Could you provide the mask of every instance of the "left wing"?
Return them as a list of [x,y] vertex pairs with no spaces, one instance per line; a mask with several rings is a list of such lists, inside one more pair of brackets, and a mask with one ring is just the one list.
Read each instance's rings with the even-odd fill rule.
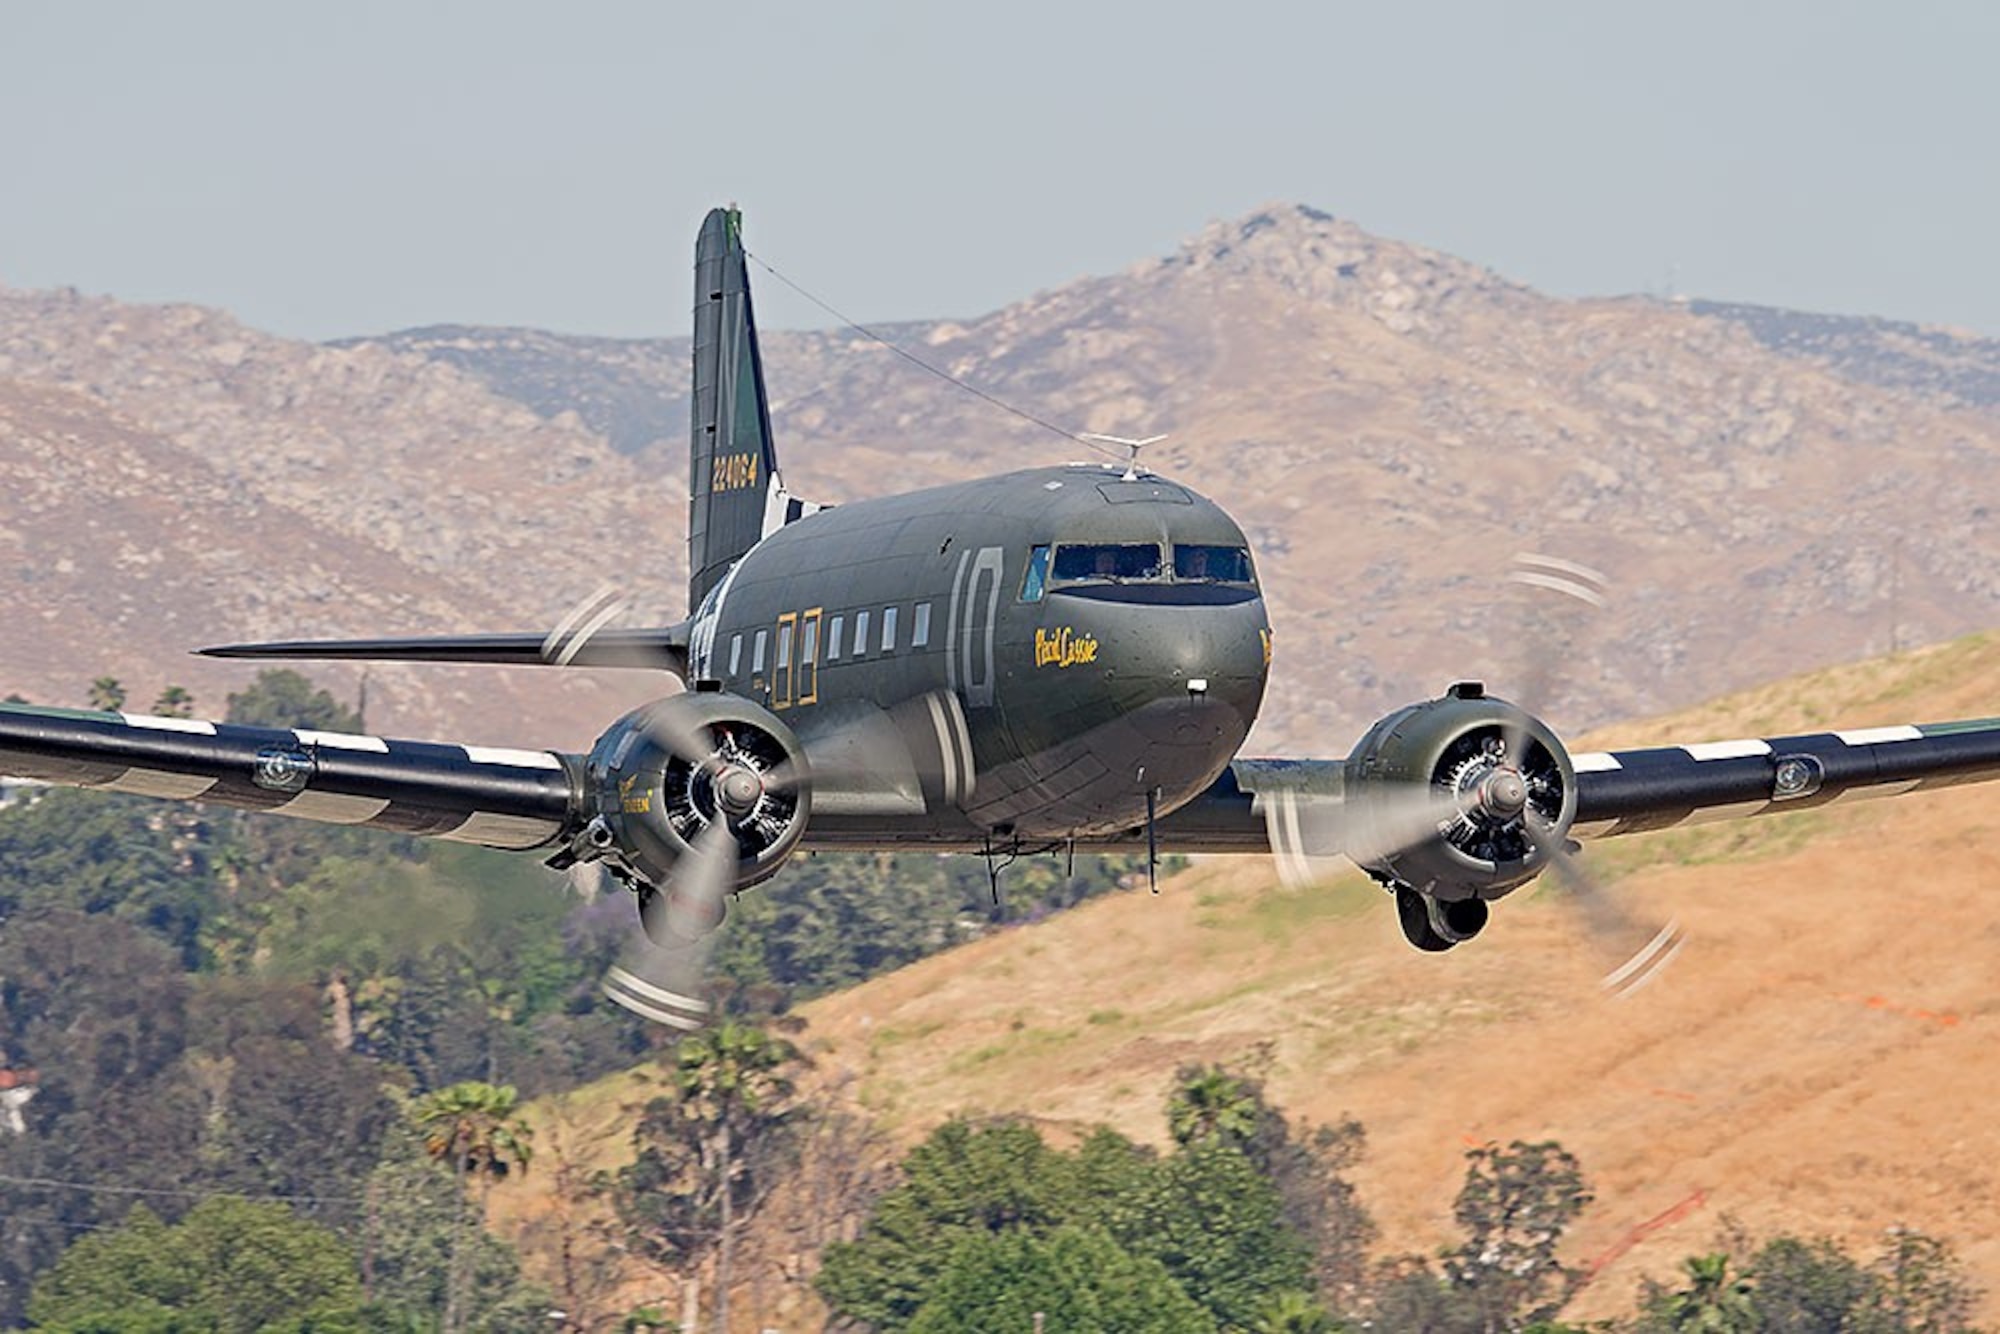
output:
[[[2000,778],[2000,718],[1931,724],[1852,729],[1765,739],[1746,739],[1573,755],[1578,802],[1572,836],[1583,839],[1619,836],[1687,824],[1778,813]],[[1342,809],[1349,799],[1345,761],[1239,759],[1198,799],[1159,821],[1159,847],[1178,852],[1271,851],[1283,869],[1299,859],[1345,854]],[[1106,841],[1124,847],[1145,842],[1143,829]]]
[[1579,797],[1574,834],[1578,837],[1607,837],[1673,827],[1684,824],[1769,814],[2000,778],[2000,719],[1854,729],[1768,739],[1745,739],[1681,746],[1573,755]]
[[363,825],[511,850],[526,850],[552,844],[580,822],[582,757],[562,753],[395,740],[342,733],[240,726],[183,718],[0,705],[0,774],[62,785],[174,799],[192,799],[336,824]]

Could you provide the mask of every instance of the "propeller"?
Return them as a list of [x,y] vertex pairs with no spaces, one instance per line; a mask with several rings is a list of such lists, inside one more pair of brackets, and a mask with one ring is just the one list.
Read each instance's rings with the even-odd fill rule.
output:
[[618,961],[609,969],[600,987],[608,999],[648,1020],[688,1031],[703,1027],[713,1011],[708,997],[707,967],[714,931],[726,912],[726,895],[733,889],[740,846],[725,820],[717,820],[697,839],[692,851],[678,864],[671,890],[646,889],[638,897],[638,930],[631,933]]
[[661,797],[688,846],[673,862],[665,884],[642,887],[637,894],[638,926],[600,986],[607,998],[646,1019],[683,1030],[699,1029],[712,1015],[706,970],[715,932],[726,915],[728,897],[740,887],[747,845],[754,848],[768,797],[800,790],[807,778],[802,760],[791,756],[773,762],[754,748],[741,745],[729,724],[705,722],[684,713],[669,699],[645,712],[642,734],[671,757]]
[[[1543,873],[1554,872],[1607,963],[1602,985],[1611,996],[1628,996],[1657,978],[1686,942],[1678,921],[1655,927],[1631,915],[1580,863],[1566,833],[1577,809],[1574,776],[1556,736],[1538,720],[1587,621],[1607,607],[1604,576],[1584,564],[1535,552],[1516,557],[1509,581],[1523,591],[1512,622],[1520,628],[1523,691],[1515,705],[1489,698],[1477,682],[1456,684],[1443,698],[1397,710],[1370,728],[1348,760],[1340,796],[1289,785],[1281,768],[1265,776],[1260,796],[1281,877],[1292,886],[1322,878],[1324,854],[1338,851],[1396,890],[1405,933],[1419,948],[1440,950],[1478,934],[1488,919],[1485,895],[1501,895]],[[1445,884],[1459,897],[1441,897],[1433,891]]]

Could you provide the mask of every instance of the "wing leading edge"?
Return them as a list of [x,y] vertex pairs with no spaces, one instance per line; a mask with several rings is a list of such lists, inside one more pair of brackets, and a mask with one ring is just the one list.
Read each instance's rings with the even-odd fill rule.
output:
[[179,718],[0,705],[0,773],[60,785],[214,803],[337,824],[362,825],[510,850],[528,850],[553,843],[572,825],[579,802],[580,757],[557,753],[397,740],[330,732],[250,727]]

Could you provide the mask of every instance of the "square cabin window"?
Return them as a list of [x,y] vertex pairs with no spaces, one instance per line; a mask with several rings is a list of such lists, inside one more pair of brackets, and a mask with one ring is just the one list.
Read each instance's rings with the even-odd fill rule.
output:
[[927,602],[918,604],[914,607],[912,630],[912,648],[924,648],[928,642],[931,620],[932,604]]
[[895,648],[896,638],[897,607],[891,606],[883,609],[881,648],[884,653],[892,652]]
[[853,646],[853,652],[855,657],[864,657],[867,650],[870,613],[864,610],[856,613]]

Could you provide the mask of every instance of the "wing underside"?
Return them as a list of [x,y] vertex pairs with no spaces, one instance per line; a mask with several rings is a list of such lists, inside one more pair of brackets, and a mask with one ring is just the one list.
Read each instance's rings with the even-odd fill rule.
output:
[[164,798],[201,801],[336,824],[361,825],[512,850],[534,849],[556,841],[571,825],[578,800],[578,758],[558,753],[396,740],[351,734],[238,726],[183,718],[0,706],[0,773],[49,783]]

